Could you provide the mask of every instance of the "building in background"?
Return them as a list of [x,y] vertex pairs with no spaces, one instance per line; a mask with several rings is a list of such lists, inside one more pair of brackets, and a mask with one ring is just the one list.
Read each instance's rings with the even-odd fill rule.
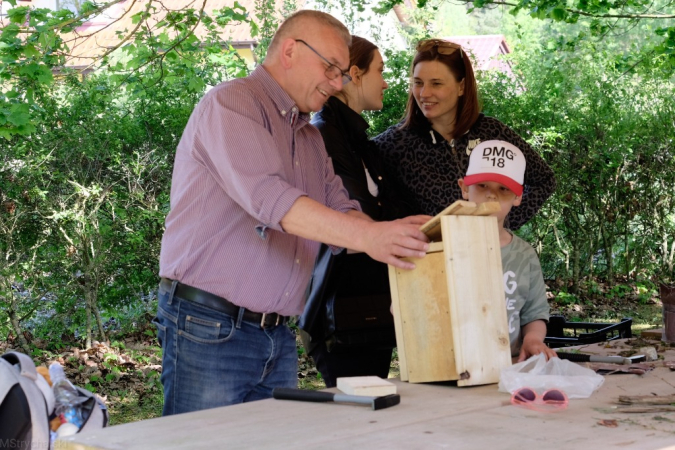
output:
[[499,57],[511,53],[510,49],[506,42],[504,35],[476,35],[474,36],[448,36],[443,39],[459,44],[469,53],[474,63],[474,70],[498,70],[506,74],[511,78],[515,78],[511,62]]

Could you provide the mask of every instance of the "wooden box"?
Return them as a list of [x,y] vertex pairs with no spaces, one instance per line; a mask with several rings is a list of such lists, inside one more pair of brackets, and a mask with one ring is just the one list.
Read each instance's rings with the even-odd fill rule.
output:
[[[502,369],[511,365],[511,358],[497,221],[495,217],[467,215],[444,215],[437,218],[436,232],[426,232],[442,242],[433,242],[426,256],[421,259],[410,259],[417,265],[413,271],[403,270],[389,266],[389,271],[401,380],[415,383],[457,380],[458,386],[497,383]],[[462,214],[490,213],[470,202],[459,202],[463,208]]]

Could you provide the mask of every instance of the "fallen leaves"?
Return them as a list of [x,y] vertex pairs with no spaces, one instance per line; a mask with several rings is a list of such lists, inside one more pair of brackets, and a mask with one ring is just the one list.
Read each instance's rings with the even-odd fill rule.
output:
[[603,419],[598,422],[597,421],[598,425],[604,426],[610,428],[614,428],[618,427],[618,425],[617,420],[611,419]]

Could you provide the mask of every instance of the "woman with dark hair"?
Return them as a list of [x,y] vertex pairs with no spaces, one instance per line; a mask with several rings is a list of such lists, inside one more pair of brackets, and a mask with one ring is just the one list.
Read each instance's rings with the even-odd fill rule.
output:
[[411,207],[413,213],[435,215],[454,202],[463,198],[457,180],[465,175],[472,150],[481,142],[489,140],[500,140],[512,143],[525,154],[527,166],[524,183],[525,189],[520,206],[512,210],[506,220],[506,226],[511,229],[517,229],[533,217],[555,189],[555,176],[546,163],[518,134],[496,119],[483,115],[480,111],[476,83],[470,59],[460,45],[445,40],[429,39],[418,43],[412,66],[411,89],[402,122],[388,129],[374,139],[386,173]]
[[[337,377],[374,375],[387,378],[395,339],[393,320],[389,310],[391,300],[386,266],[361,253],[333,255],[329,247],[323,245],[314,271],[306,308],[299,322],[305,348],[314,361],[328,387],[335,387]],[[376,221],[400,219],[407,215],[406,206],[393,192],[384,174],[373,145],[365,132],[369,126],[361,115],[364,110],[382,110],[383,92],[388,87],[383,77],[384,63],[378,48],[366,39],[353,35],[350,50],[350,63],[349,74],[352,80],[333,96],[313,118],[312,123],[320,130],[336,174],[340,176],[351,198],[358,200],[364,212]],[[421,225],[429,218],[419,216],[403,220]]]

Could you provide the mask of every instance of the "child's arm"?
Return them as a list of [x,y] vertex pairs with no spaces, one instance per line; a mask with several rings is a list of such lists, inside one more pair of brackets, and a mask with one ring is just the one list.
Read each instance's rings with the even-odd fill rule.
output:
[[524,361],[530,357],[541,353],[545,353],[547,360],[557,356],[556,352],[544,344],[544,340],[547,330],[546,322],[542,320],[536,320],[527,324],[523,328],[523,344],[520,351],[518,362]]

